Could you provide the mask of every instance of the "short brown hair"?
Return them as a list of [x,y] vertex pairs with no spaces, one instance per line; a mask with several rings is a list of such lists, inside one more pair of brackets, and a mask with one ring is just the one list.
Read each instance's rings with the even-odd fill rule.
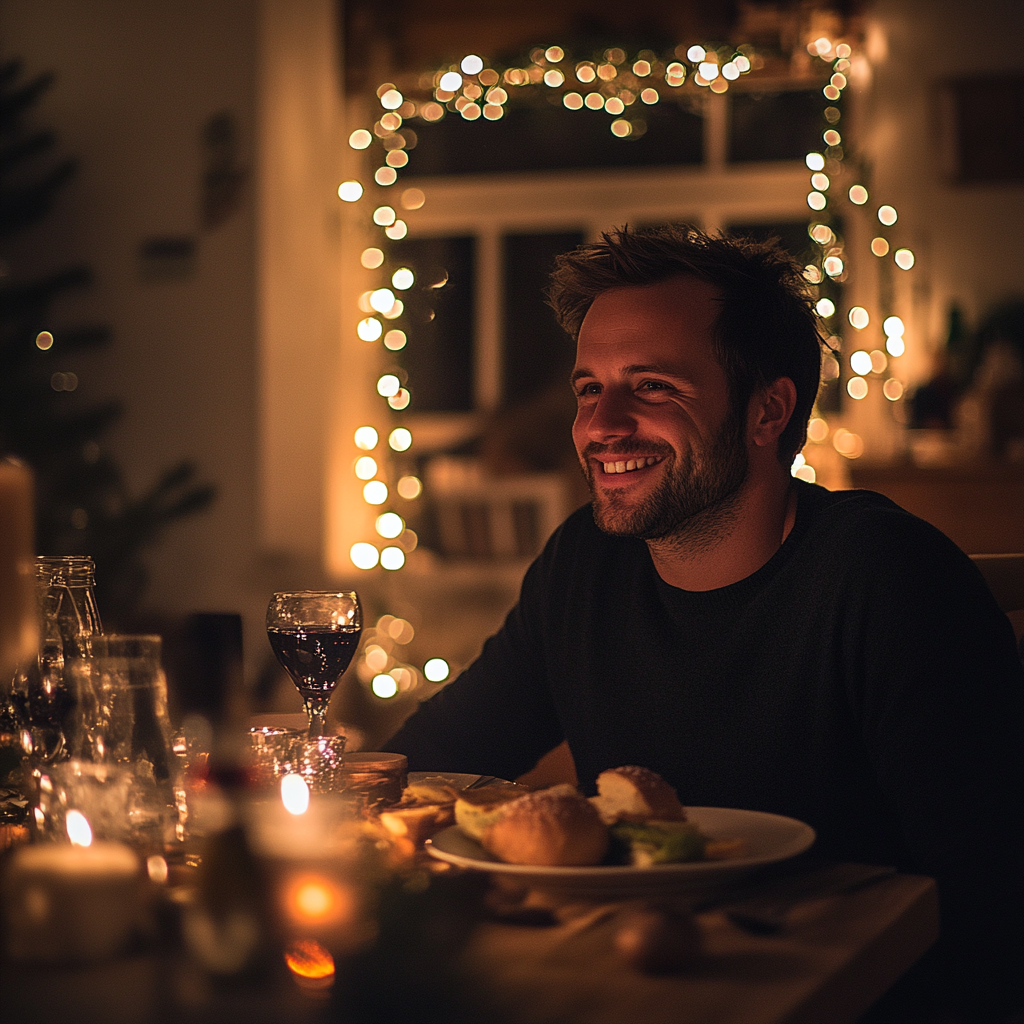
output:
[[557,258],[547,299],[563,329],[576,341],[587,311],[598,295],[612,288],[656,283],[678,275],[689,275],[708,282],[721,290],[722,306],[715,320],[716,354],[727,375],[733,411],[745,410],[753,393],[783,376],[792,379],[798,392],[795,409],[778,442],[779,459],[788,465],[805,442],[807,425],[820,383],[821,338],[811,296],[799,265],[776,243],[709,235],[689,225],[671,224],[652,228],[631,229],[627,226],[602,234],[602,241],[583,245]]

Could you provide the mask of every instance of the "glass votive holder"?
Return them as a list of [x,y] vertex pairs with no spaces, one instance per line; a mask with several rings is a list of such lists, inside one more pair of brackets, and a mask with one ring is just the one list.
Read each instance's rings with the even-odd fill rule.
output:
[[407,780],[408,758],[404,755],[388,752],[357,752],[349,755],[339,777],[340,790],[351,810],[361,813],[369,813],[400,802]]
[[307,784],[311,793],[316,794],[338,793],[343,787],[346,736],[321,736],[299,740],[295,748],[295,759],[292,765],[292,773],[300,775]]
[[296,771],[303,741],[308,734],[303,730],[271,726],[250,727],[249,734],[252,775],[256,785],[262,788],[272,786],[283,776]]
[[73,760],[49,767],[39,775],[37,797],[32,813],[37,838],[64,843],[71,841],[67,832],[67,816],[70,811],[77,811],[87,820],[93,837],[98,840],[122,840],[128,838],[131,828],[129,819],[130,801],[133,785],[133,774],[128,766],[100,764]]

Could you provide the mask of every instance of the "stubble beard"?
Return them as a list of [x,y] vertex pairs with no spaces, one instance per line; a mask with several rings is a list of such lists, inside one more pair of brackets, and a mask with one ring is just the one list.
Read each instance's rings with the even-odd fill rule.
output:
[[671,460],[663,480],[651,494],[639,501],[598,489],[594,479],[593,459],[615,455],[615,446],[589,445],[582,454],[582,463],[592,497],[595,522],[602,531],[611,535],[636,537],[645,541],[704,548],[711,545],[728,531],[735,519],[741,489],[747,477],[748,461],[744,440],[742,418],[731,414],[709,445],[693,448],[681,459],[668,444],[644,445],[644,452]]

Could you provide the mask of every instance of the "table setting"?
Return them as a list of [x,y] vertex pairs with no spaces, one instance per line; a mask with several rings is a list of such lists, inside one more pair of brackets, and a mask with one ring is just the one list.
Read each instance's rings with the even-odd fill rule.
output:
[[[160,636],[104,633],[89,558],[33,558],[23,529],[20,551],[7,554],[0,697],[0,994],[9,1011],[43,1020],[162,1021],[494,1020],[517,1024],[691,1021],[754,1022],[853,1021],[932,945],[938,930],[934,882],[882,867],[823,863],[813,859],[814,829],[790,817],[737,808],[683,807],[664,781],[633,765],[611,770],[662,793],[642,814],[612,806],[603,785],[591,800],[566,783],[540,790],[477,772],[410,772],[402,754],[364,750],[327,724],[327,705],[359,645],[363,611],[355,591],[288,591],[270,596],[266,621],[269,644],[304,700],[305,720],[223,721],[204,729],[171,721]],[[538,822],[564,832],[536,849],[520,841]]]

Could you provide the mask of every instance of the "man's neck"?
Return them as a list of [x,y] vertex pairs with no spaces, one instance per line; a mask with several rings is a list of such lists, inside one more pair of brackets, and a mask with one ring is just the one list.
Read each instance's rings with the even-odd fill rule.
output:
[[771,475],[759,482],[748,479],[729,506],[711,518],[679,534],[647,542],[656,570],[666,583],[683,590],[704,591],[721,588],[746,578],[762,567],[779,549],[795,523],[798,491],[787,473]]

